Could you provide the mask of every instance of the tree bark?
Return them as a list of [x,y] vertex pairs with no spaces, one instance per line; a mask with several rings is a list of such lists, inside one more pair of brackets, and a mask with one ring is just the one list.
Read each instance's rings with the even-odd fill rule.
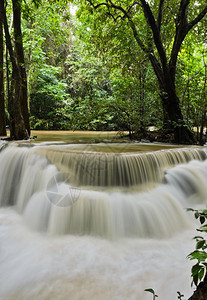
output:
[[16,53],[17,63],[21,78],[21,91],[20,96],[21,110],[25,125],[27,131],[29,136],[30,136],[30,124],[29,120],[28,99],[27,78],[26,72],[25,65],[24,53],[22,37],[21,24],[21,1],[17,0],[12,0],[13,6],[13,25],[14,29],[15,47]]
[[0,136],[6,136],[6,127],[5,108],[5,104],[4,87],[4,80],[3,61],[3,24],[2,19],[0,13]]
[[205,276],[204,281],[200,283],[197,287],[197,288],[193,294],[188,300],[203,300],[207,299],[207,276]]
[[157,76],[160,92],[160,96],[162,101],[163,113],[163,124],[164,122],[163,129],[167,132],[169,131],[174,133],[174,142],[176,143],[191,144],[195,142],[195,138],[193,133],[188,127],[185,123],[181,109],[180,100],[176,92],[174,77],[169,70],[168,66],[164,72],[162,69],[159,71],[161,75],[161,79]]
[[12,45],[11,38],[9,32],[7,20],[6,11],[4,3],[4,0],[0,0],[0,12],[3,20],[4,30],[5,34],[6,44],[9,54],[12,66],[12,74],[11,79],[10,92],[8,100],[8,108],[10,116],[10,135],[11,139],[19,140],[24,139],[28,139],[28,133],[25,126],[24,120],[22,114],[21,106],[22,102],[22,80],[21,75],[16,59]]
[[180,50],[183,41],[188,31],[187,14],[187,10],[189,2],[188,0],[181,1],[179,10],[176,21],[176,31],[175,38],[171,55],[169,62],[167,60],[165,49],[164,49],[160,33],[161,24],[162,18],[161,11],[163,4],[162,0],[160,2],[158,18],[157,23],[148,3],[144,0],[141,0],[142,5],[145,16],[152,31],[153,37],[154,42],[158,51],[160,62],[160,64],[158,60],[154,55],[153,50],[149,53],[149,50],[147,53],[158,80],[163,109],[164,129],[174,131],[174,139],[176,143],[182,143],[186,144],[195,142],[194,135],[185,123],[181,109],[180,101],[178,97],[176,92],[175,81],[176,67],[178,54]]

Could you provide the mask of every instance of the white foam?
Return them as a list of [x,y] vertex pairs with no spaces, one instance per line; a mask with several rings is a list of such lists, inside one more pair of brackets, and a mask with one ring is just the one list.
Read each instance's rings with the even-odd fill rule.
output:
[[0,300],[46,300],[87,299],[98,300],[113,299],[152,300],[151,294],[143,291],[147,288],[153,288],[159,296],[159,300],[177,300],[177,291],[183,292],[186,299],[192,294],[190,274],[191,263],[186,258],[187,254],[193,250],[194,244],[191,238],[195,235],[195,231],[187,231],[170,239],[163,240],[149,239],[119,239],[114,241],[86,236],[77,236],[69,235],[57,237],[52,237],[31,231],[26,227],[21,216],[11,209],[0,209],[0,235],[1,245],[0,268]]

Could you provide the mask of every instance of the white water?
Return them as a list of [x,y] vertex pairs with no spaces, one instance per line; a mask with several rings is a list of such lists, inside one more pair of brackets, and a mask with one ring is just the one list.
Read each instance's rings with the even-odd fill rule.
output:
[[[0,202],[3,207],[0,210],[0,300],[17,299],[41,299],[132,299],[145,300],[152,299],[151,295],[143,291],[147,288],[153,288],[161,300],[177,300],[177,291],[184,292],[186,299],[192,294],[190,272],[191,264],[185,257],[195,247],[191,237],[196,235],[194,218],[185,211],[186,207],[205,206],[207,195],[207,162],[195,161],[169,169],[172,159],[179,156],[165,151],[155,153],[157,165],[161,166],[151,178],[156,178],[156,174],[160,174],[154,182],[154,189],[151,182],[141,182],[148,191],[141,191],[138,182],[135,186],[133,179],[126,178],[127,185],[123,188],[112,185],[108,188],[99,186],[93,185],[83,178],[89,176],[96,180],[96,175],[88,172],[89,168],[82,167],[82,185],[70,186],[68,182],[73,181],[75,164],[69,165],[70,171],[66,175],[67,182],[60,179],[57,167],[48,163],[43,152],[48,153],[46,147],[34,147],[30,148],[9,146],[0,153]],[[198,150],[191,150],[185,155],[180,154],[178,163],[183,163],[194,158],[203,159],[206,151],[196,157]],[[54,155],[56,148],[47,158],[52,162],[52,157],[56,159],[56,165],[66,165],[66,150],[62,151],[60,156]],[[105,177],[109,168],[114,168],[113,158],[109,160],[110,164],[105,164],[105,158],[99,175]],[[144,169],[149,173],[147,158],[140,161]],[[122,163],[121,173],[126,171],[126,164]],[[119,154],[118,164],[122,158],[129,161]],[[161,164],[162,156],[166,162]],[[81,161],[76,157],[76,164]],[[68,157],[71,149],[67,149]],[[73,160],[76,155],[72,152]],[[134,164],[130,163],[130,170]]]

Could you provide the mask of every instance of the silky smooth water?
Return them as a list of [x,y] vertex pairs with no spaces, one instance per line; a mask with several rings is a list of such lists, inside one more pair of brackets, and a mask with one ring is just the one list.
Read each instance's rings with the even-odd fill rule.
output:
[[185,294],[186,299],[192,294],[190,272],[192,262],[187,261],[186,257],[194,248],[193,238],[196,234],[196,223],[191,214],[186,212],[186,207],[205,207],[207,195],[207,165],[205,148],[174,149],[140,154],[135,152],[129,153],[125,147],[120,151],[105,151],[106,145],[60,145],[38,145],[10,144],[1,148],[0,157],[0,239],[1,243],[0,270],[0,299],[41,299],[132,299],[147,300],[153,298],[143,290],[152,287],[161,299],[173,300],[177,298],[177,290]]

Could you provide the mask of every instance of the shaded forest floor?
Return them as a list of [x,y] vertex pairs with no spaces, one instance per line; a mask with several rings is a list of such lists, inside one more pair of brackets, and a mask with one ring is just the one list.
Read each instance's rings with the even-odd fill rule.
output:
[[[155,142],[173,144],[177,144],[174,132],[170,131],[166,131],[162,129],[161,130],[145,131],[145,130],[134,133],[133,134],[127,136],[132,140],[134,140],[142,142],[148,142],[152,143]],[[206,141],[206,136],[204,136],[203,135],[202,140],[200,140],[197,133],[195,132],[193,133],[194,139],[193,137],[194,142],[190,143],[196,145],[194,144],[204,145]]]
[[153,142],[170,143],[175,143],[174,133],[170,132],[164,132],[163,130],[145,131],[144,130],[142,131],[130,134],[129,137],[130,139],[135,140],[142,142]]

